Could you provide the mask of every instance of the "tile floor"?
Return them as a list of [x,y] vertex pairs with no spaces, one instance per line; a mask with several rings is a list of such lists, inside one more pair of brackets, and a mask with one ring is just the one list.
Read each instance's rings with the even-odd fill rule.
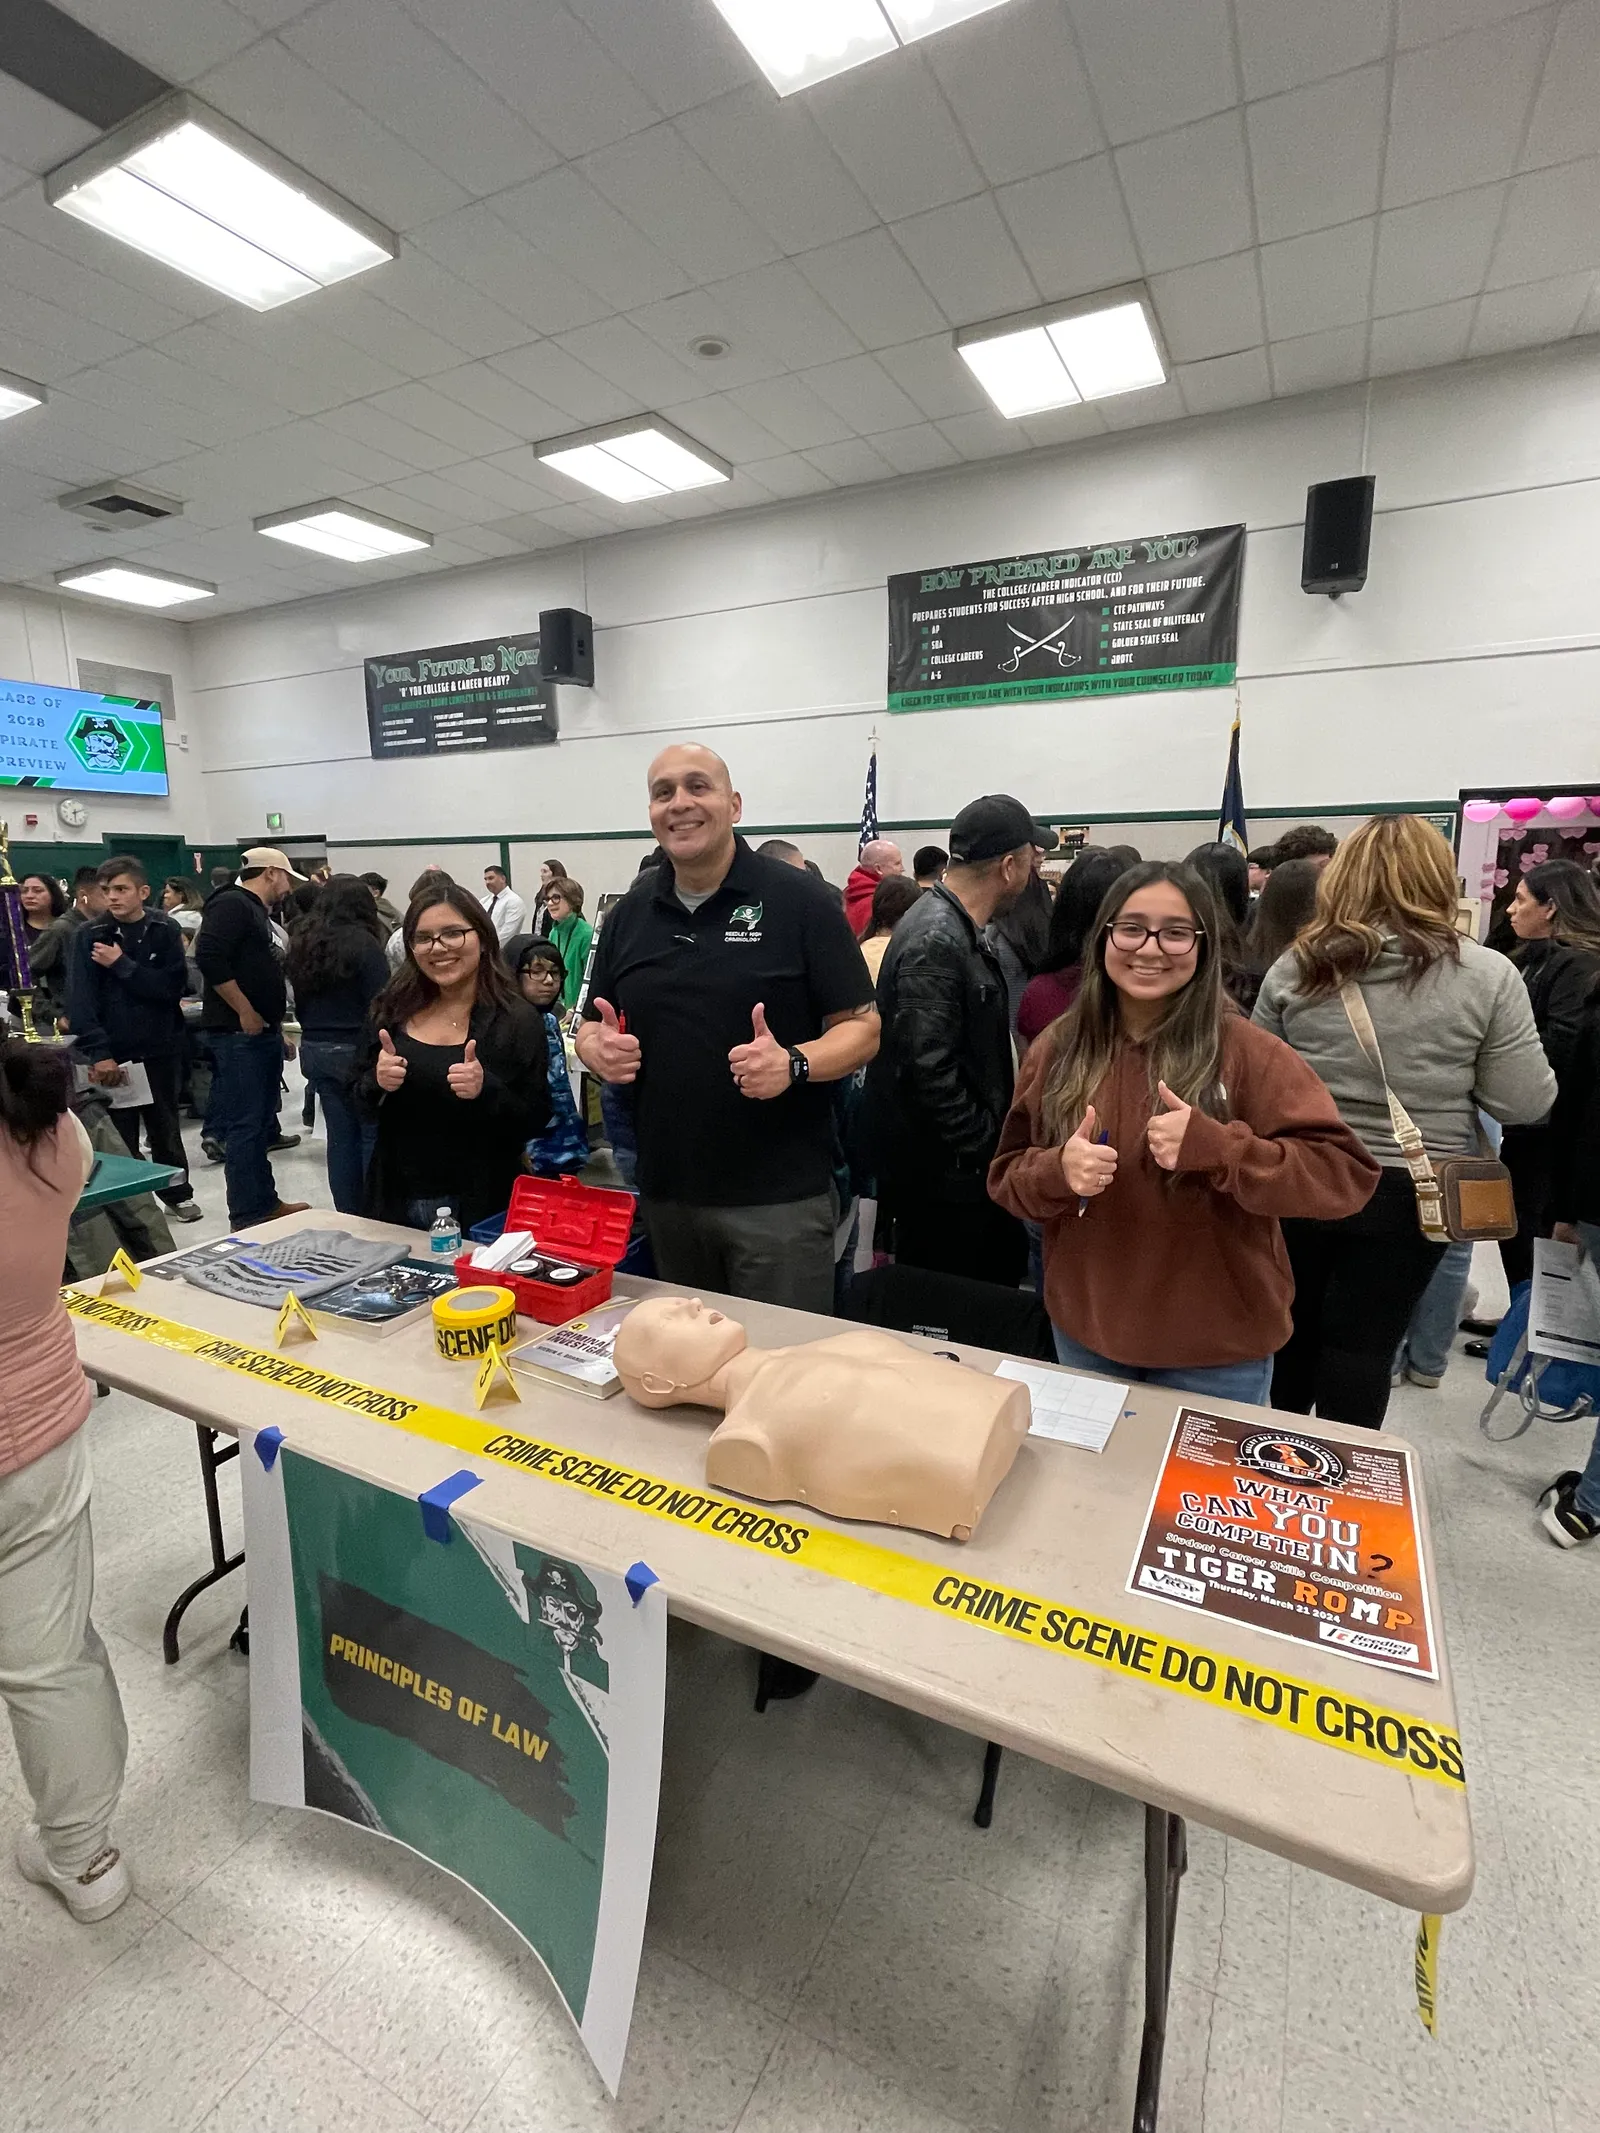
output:
[[[971,1826],[978,1744],[832,1685],[756,1719],[748,1653],[675,1624],[655,1895],[621,2099],[607,2101],[535,1964],[505,1926],[443,1874],[354,1829],[251,1805],[246,1794],[247,1664],[226,1647],[243,1596],[237,1578],[195,1604],[176,1670],[159,1656],[163,1612],[206,1554],[191,1430],[177,1418],[116,1395],[94,1413],[99,1621],[121,1680],[133,1741],[119,1830],[140,1892],[110,1923],[86,1930],[0,1860],[0,2133],[391,2133],[428,2127],[470,2133],[1118,2133],[1130,2123],[1141,1959],[1140,1817],[1133,1803],[1010,1756],[991,1831]],[[1600,1637],[1600,1556],[1557,1552],[1532,1524],[1536,1488],[1575,1457],[1577,1434],[1540,1426],[1512,1446],[1488,1446],[1476,1430],[1482,1368],[1458,1356],[1442,1390],[1398,1392],[1392,1420],[1424,1447],[1481,1860],[1473,1903],[1444,1927],[1439,2041],[1418,2027],[1410,1987],[1412,1917],[1196,1826],[1179,1926],[1161,2126],[1171,2133],[1588,2133],[1600,2119]],[[279,1162],[284,1194],[327,1205],[319,1138]],[[20,1820],[23,1797],[8,1737],[0,1742],[0,1822]],[[223,1230],[219,1173],[196,1171],[208,1222],[183,1242]],[[1484,1302],[1504,1297],[1491,1264]]]

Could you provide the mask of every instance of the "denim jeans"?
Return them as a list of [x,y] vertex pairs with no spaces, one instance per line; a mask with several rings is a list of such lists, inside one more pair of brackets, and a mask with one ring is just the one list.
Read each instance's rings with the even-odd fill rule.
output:
[[216,1128],[226,1147],[225,1173],[229,1223],[234,1229],[268,1219],[280,1201],[267,1150],[277,1134],[283,1057],[282,1035],[276,1028],[253,1034],[237,1031],[211,1031],[210,1038],[215,1064],[213,1111]]
[[1213,1366],[1175,1366],[1168,1368],[1128,1365],[1100,1355],[1072,1340],[1057,1327],[1051,1326],[1058,1361],[1064,1366],[1172,1390],[1257,1405],[1266,1405],[1271,1384],[1273,1357]]
[[1471,1240],[1456,1240],[1446,1247],[1423,1295],[1415,1307],[1405,1336],[1395,1357],[1396,1372],[1408,1363],[1423,1375],[1444,1376],[1461,1316],[1462,1305],[1471,1270],[1473,1247]]
[[357,1047],[354,1040],[339,1042],[304,1039],[301,1048],[301,1065],[308,1085],[322,1107],[327,1139],[327,1168],[333,1204],[338,1211],[358,1215],[363,1212],[366,1171],[377,1139],[377,1123],[356,1104],[352,1086]]
[[[1577,1507],[1592,1518],[1600,1519],[1600,1426],[1598,1426],[1576,1495]],[[1600,1223],[1579,1222],[1576,1226],[1586,1254],[1600,1267]]]

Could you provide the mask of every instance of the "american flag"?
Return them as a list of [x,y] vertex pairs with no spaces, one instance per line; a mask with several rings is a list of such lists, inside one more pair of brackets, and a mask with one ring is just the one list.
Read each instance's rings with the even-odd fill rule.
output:
[[877,839],[880,835],[877,806],[877,763],[875,741],[870,754],[866,777],[860,827],[859,848],[864,848],[866,844]]
[[1228,762],[1219,817],[1217,841],[1231,843],[1243,854],[1248,849],[1248,832],[1243,791],[1240,758],[1241,718],[1236,704],[1235,716],[1232,727]]

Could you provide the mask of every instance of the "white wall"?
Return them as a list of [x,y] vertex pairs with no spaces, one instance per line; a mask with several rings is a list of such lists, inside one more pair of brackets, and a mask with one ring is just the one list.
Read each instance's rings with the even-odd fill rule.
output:
[[[978,790],[1013,789],[1050,820],[1216,808],[1232,705],[1225,691],[886,716],[886,578],[889,573],[1058,545],[1243,520],[1249,528],[1241,638],[1245,789],[1256,819],[1383,801],[1440,802],[1468,783],[1572,781],[1596,775],[1594,706],[1600,698],[1600,339],[1536,353],[1340,391],[776,507],[193,626],[193,682],[214,834],[257,829],[269,807],[334,840],[427,838],[416,862],[459,842],[475,856],[505,834],[537,837],[514,851],[514,875],[533,877],[538,852],[555,849],[591,892],[625,883],[642,845],[584,837],[642,827],[644,768],[667,737],[694,734],[728,755],[753,826],[814,826],[797,837],[837,880],[851,852],[870,728],[879,730],[882,820],[940,823]],[[560,746],[463,760],[373,764],[367,753],[361,658],[535,625],[539,608],[584,605],[595,617],[598,687],[563,691]],[[1363,469],[1378,481],[1369,589],[1335,604],[1299,591],[1301,527],[1307,483]],[[1146,851],[1184,850],[1204,832],[1197,822],[1127,827]],[[903,842],[943,841],[913,827]]]
[[[176,720],[165,724],[170,792],[168,797],[83,795],[90,819],[81,831],[64,829],[55,815],[56,792],[0,790],[0,807],[16,842],[61,844],[64,867],[81,863],[68,858],[70,849],[83,846],[94,860],[104,856],[103,835],[122,831],[150,835],[178,834],[200,843],[208,832],[207,799],[189,684],[190,633],[177,622],[0,586],[0,676],[78,687],[78,658],[153,670],[173,676]],[[24,828],[23,815],[30,810],[40,816],[37,829]]]

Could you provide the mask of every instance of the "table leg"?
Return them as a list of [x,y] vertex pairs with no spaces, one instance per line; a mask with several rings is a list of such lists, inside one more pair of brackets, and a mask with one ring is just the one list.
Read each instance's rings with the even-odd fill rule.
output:
[[1146,1805],[1145,1814],[1144,1860],[1146,1895],[1145,2012],[1134,2116],[1134,2133],[1156,2133],[1179,1886],[1187,1865],[1186,1829],[1180,1816]]
[[986,1743],[980,1794],[974,1810],[973,1820],[976,1826],[986,1829],[991,1825],[997,1780],[1002,1754],[1001,1746],[993,1741]]
[[230,1556],[227,1551],[216,1484],[216,1469],[239,1456],[239,1442],[232,1439],[220,1453],[215,1449],[219,1431],[197,1424],[196,1431],[213,1566],[188,1586],[172,1606],[163,1628],[163,1648],[166,1664],[173,1665],[179,1660],[178,1625],[185,1611],[197,1595],[239,1567],[245,1561],[243,1549]]

